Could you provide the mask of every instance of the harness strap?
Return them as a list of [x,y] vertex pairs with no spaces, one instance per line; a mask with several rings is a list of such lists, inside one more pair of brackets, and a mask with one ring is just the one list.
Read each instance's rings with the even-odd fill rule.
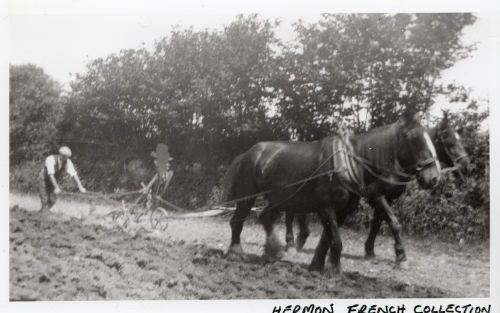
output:
[[413,178],[412,176],[412,180],[406,181],[397,181],[386,178],[381,175],[378,174],[373,170],[366,164],[362,162],[360,162],[361,166],[367,170],[367,171],[378,179],[385,182],[393,185],[404,186],[408,185],[412,182]]
[[349,152],[349,146],[346,140],[343,135],[340,136],[332,140],[332,149],[333,153],[340,153],[340,156],[335,159],[335,163],[344,163],[345,170],[345,174],[337,177],[340,184],[345,188],[355,194],[362,196],[366,192],[366,188],[363,177],[361,177],[363,173],[358,173],[357,169],[348,156]]
[[399,176],[405,179],[412,180],[415,178],[415,175],[408,174],[401,171],[393,170],[386,168],[381,169],[376,165],[372,162],[364,158],[358,156],[354,154],[349,154],[349,156],[360,162],[363,165],[368,167],[372,167],[389,174]]
[[[378,179],[389,184],[401,186],[405,186],[410,184],[412,180],[414,180],[415,176],[399,171],[385,168],[381,169],[371,161],[361,157],[357,155],[353,152],[347,150],[348,145],[346,141],[343,136],[340,136],[340,139],[345,148],[340,148],[339,151],[348,157],[344,162],[348,163],[351,159],[358,163],[373,176]],[[357,176],[354,169],[349,166],[349,162],[346,166],[349,178],[353,183],[353,185],[357,186],[360,191],[355,190],[348,184],[343,184],[346,188],[355,193],[361,195],[366,191],[366,187],[362,178]],[[399,181],[385,177],[377,172],[376,170],[400,177],[406,180]],[[333,141],[332,143],[333,149],[335,149],[335,145]],[[424,162],[427,164],[428,159]],[[341,183],[343,181],[340,179]]]
[[[229,200],[223,202],[219,202],[219,205],[227,204],[240,201],[247,200],[279,190],[282,190],[297,185],[302,184],[289,198],[293,197],[306,183],[312,180],[328,175],[332,175],[336,173],[345,171],[345,169],[333,169],[314,175],[308,177],[294,182],[286,185],[282,187],[268,190],[235,199]],[[334,156],[332,154],[324,163],[317,168],[320,168]]]

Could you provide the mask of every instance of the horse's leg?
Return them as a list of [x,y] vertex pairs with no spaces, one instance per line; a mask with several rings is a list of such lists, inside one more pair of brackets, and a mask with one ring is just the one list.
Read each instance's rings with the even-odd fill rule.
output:
[[344,210],[342,214],[337,214],[337,222],[339,227],[341,227],[344,223],[349,214],[350,214],[356,210],[356,209],[359,205],[360,197],[351,193],[350,193],[347,201],[347,205],[345,210]]
[[286,232],[286,251],[290,248],[294,248],[295,247],[295,243],[293,229],[293,223],[295,215],[296,214],[294,214],[290,212],[286,212],[285,216]]
[[235,212],[230,222],[231,230],[232,233],[231,238],[231,243],[227,253],[228,257],[232,258],[234,257],[244,259],[244,254],[243,250],[241,246],[240,237],[245,219],[246,219],[256,199],[247,199],[249,200],[239,201],[237,204]]
[[305,214],[298,215],[299,230],[299,234],[297,240],[297,249],[300,251],[303,247],[310,233],[308,226],[308,216],[309,215]]
[[315,253],[309,267],[309,270],[314,271],[323,271],[325,262],[327,251],[328,253],[329,245],[327,233],[325,229],[323,229],[320,239],[317,246],[315,250]]
[[332,268],[331,269],[334,274],[340,274],[340,259],[342,248],[342,242],[340,236],[336,215],[334,209],[322,209],[317,211],[324,229],[319,243],[316,249],[315,254],[309,268],[311,270],[323,270],[327,251],[330,249],[330,260]]
[[365,243],[365,257],[366,259],[370,259],[375,258],[374,248],[375,240],[380,228],[382,220],[382,218],[380,210],[375,208],[373,217],[370,224],[370,228],[369,235],[366,242]]
[[375,199],[376,209],[381,211],[383,218],[387,221],[392,232],[395,242],[395,249],[396,261],[397,265],[405,266],[405,261],[407,261],[406,255],[403,243],[401,237],[401,226],[393,210],[387,201],[385,196],[381,196]]
[[274,225],[280,216],[280,212],[276,208],[272,208],[271,205],[264,209],[259,218],[265,230],[266,234],[266,242],[264,248],[264,257],[267,261],[272,262],[276,261],[280,259],[284,256],[284,252],[285,248],[279,239],[274,229]]

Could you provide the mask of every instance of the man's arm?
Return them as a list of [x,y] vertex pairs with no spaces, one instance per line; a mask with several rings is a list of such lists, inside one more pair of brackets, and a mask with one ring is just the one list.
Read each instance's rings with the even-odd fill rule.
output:
[[165,184],[165,188],[167,188],[171,180],[173,175],[173,171],[172,170],[168,170],[166,174]]
[[52,174],[50,174],[49,177],[51,182],[54,187],[54,193],[57,194],[61,193],[61,190],[58,184],[54,175]]
[[77,174],[76,173],[73,177],[78,187],[80,192],[85,193],[86,191],[86,190],[83,186]]
[[74,179],[78,187],[80,192],[85,193],[86,191],[81,182],[76,171],[72,162],[68,158],[66,165],[66,170],[69,175]]

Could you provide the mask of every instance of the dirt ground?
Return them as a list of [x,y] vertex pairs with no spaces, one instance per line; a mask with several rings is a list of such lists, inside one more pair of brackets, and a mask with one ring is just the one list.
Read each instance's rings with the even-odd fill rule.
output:
[[[322,298],[366,298],[485,297],[489,296],[489,244],[462,246],[431,240],[404,238],[409,260],[409,270],[394,269],[393,238],[381,236],[376,240],[376,260],[364,260],[363,245],[367,233],[341,229],[343,242],[342,273],[340,278],[306,270],[319,237],[320,229],[312,226],[312,234],[303,252],[289,252],[283,260],[272,264],[264,264],[261,257],[264,238],[262,227],[250,220],[245,225],[242,235],[242,245],[249,258],[245,261],[232,261],[223,257],[230,239],[229,217],[171,219],[166,231],[151,230],[146,220],[133,224],[127,233],[114,226],[110,217],[104,216],[114,207],[110,204],[90,204],[86,201],[63,199],[58,201],[50,214],[42,215],[35,211],[39,209],[38,198],[28,195],[10,194],[10,297],[11,301],[42,300],[202,299]],[[284,224],[279,227],[280,236],[284,239]]]

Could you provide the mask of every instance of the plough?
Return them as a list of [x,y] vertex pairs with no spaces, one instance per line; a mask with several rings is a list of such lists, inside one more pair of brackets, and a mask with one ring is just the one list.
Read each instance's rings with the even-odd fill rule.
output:
[[154,176],[147,185],[141,182],[142,189],[138,190],[139,196],[130,204],[123,200],[121,202],[121,209],[113,211],[108,214],[112,217],[114,224],[126,231],[132,219],[137,223],[143,216],[148,215],[150,224],[153,229],[166,230],[168,226],[169,213],[162,207],[158,205],[161,202],[173,208],[179,210],[180,208],[161,198],[161,194],[163,194],[168,186],[172,177],[173,172],[169,168],[169,162],[171,159],[166,145],[161,143],[156,146],[156,151],[151,154],[155,159],[156,172]]
[[[98,192],[89,192],[85,195],[72,193],[65,193],[72,195],[112,200],[121,203],[120,207],[104,215],[110,217],[115,225],[126,233],[133,222],[139,223],[142,218],[146,216],[152,229],[164,231],[168,228],[169,219],[180,219],[210,217],[228,214],[236,209],[233,207],[227,207],[220,204],[216,206],[211,206],[208,210],[200,212],[191,212],[172,203],[167,200],[163,199],[161,195],[165,193],[172,177],[172,172],[169,167],[170,156],[166,145],[160,143],[152,154],[155,158],[155,165],[157,171],[148,184],[141,183],[141,189],[106,195]],[[138,195],[133,201],[126,201],[122,199],[129,196]],[[261,207],[259,206],[252,209],[254,211],[260,211]]]

